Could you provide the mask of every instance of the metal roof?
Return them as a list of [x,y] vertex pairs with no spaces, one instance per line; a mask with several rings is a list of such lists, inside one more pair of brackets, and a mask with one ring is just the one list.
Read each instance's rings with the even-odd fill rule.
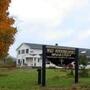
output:
[[[42,46],[45,44],[41,44],[29,43],[22,43],[16,50],[24,44],[28,45],[31,49],[37,49],[42,50]],[[90,56],[90,49],[83,48],[79,48],[79,53],[83,52],[81,51],[86,51],[86,55],[89,56]],[[64,46],[57,46],[60,47],[66,47]],[[67,47],[70,48],[76,48],[74,47]],[[51,46],[55,46],[53,45],[48,45]]]
[[40,44],[28,43],[23,43],[27,45],[32,49],[40,49],[41,50],[42,49],[42,45]]

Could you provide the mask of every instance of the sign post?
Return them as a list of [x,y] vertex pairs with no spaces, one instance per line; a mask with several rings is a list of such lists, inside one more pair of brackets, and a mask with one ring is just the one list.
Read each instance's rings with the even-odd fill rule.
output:
[[79,49],[77,47],[75,50],[75,84],[79,83],[78,82],[78,71],[79,67],[78,63],[79,59],[78,54],[79,56]]
[[52,63],[56,64],[56,65],[60,63],[61,62],[57,60],[64,60],[64,62],[66,65],[69,64],[74,61],[75,63],[75,83],[78,83],[78,68],[79,70],[78,65],[79,67],[78,63],[79,57],[78,59],[79,49],[77,48],[71,48],[65,47],[53,46],[49,46],[43,45],[42,48],[43,52],[42,59],[42,65],[41,80],[41,85],[44,86],[46,85],[46,61],[47,59],[51,61]]
[[44,44],[42,48],[43,49],[42,62],[42,70],[41,81],[41,85],[44,87],[46,84],[46,46]]

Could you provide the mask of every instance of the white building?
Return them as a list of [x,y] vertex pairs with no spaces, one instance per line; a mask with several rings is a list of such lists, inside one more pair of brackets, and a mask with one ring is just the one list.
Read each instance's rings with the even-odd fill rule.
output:
[[[17,56],[16,65],[20,67],[26,66],[35,67],[41,67],[42,65],[42,45],[40,44],[24,43],[23,43],[16,49],[17,53]],[[90,49],[85,49],[79,48],[79,54],[86,54],[87,58],[89,59],[88,64],[89,64],[88,67],[90,67]],[[56,67],[57,69],[57,66],[53,64],[49,61],[46,61],[46,67]],[[82,52],[84,53],[81,53]]]
[[[16,49],[17,53],[17,58],[16,62],[17,66],[23,67],[24,66],[37,67],[41,67],[42,65],[42,45],[38,44],[24,43],[23,43]],[[46,65],[47,67],[51,66],[55,66],[55,65],[49,62],[48,61]]]

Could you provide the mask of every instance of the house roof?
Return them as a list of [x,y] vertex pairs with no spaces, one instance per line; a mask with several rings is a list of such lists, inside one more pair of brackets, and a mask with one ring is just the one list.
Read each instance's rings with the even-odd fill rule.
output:
[[15,50],[17,50],[24,44],[28,46],[32,49],[40,49],[41,51],[42,47],[42,44],[38,44],[30,43],[23,43]]
[[[15,50],[17,50],[24,44],[28,45],[31,49],[38,49],[42,50],[42,46],[45,44],[41,44],[29,43],[23,43]],[[79,53],[83,52],[81,51],[86,51],[87,56],[90,56],[90,49],[83,48],[79,48]],[[67,47],[70,48],[76,48],[74,47]],[[66,47],[64,46],[58,46],[61,47]],[[51,46],[55,46],[53,45],[48,45]]]
[[23,43],[29,46],[30,48],[35,49],[42,49],[42,44],[38,44],[30,43]]

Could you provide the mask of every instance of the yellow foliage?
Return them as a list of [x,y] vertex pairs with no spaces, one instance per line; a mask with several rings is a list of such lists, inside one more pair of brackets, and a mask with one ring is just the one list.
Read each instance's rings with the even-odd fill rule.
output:
[[9,18],[8,15],[10,13],[6,12],[9,6],[9,2],[10,4],[11,0],[0,0],[0,59],[6,56],[8,51],[11,44],[13,44],[14,40],[14,36],[16,32],[16,28],[12,27],[12,26],[14,23],[14,19],[13,18]]

